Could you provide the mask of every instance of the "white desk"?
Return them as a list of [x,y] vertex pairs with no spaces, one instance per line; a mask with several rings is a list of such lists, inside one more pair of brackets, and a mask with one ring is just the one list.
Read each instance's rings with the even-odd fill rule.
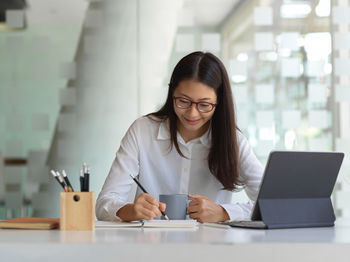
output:
[[276,261],[280,262],[299,261],[310,261],[314,262],[327,261],[350,261],[350,226],[343,226],[337,225],[333,228],[319,228],[272,230],[259,230],[232,228],[226,229],[201,226],[195,229],[161,229],[141,228],[97,229],[93,232],[85,231],[67,231],[51,230],[47,231],[35,230],[10,230],[0,229],[0,262],[15,261],[45,261],[49,262],[60,261],[89,261],[100,262],[111,261],[115,262],[144,261],[193,261],[197,262],[210,261]]

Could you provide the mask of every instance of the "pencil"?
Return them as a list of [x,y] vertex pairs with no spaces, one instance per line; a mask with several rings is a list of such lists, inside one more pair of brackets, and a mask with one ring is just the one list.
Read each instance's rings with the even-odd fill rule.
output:
[[[148,193],[138,180],[131,175],[130,176],[136,183],[144,193],[148,194]],[[169,220],[168,216],[164,213],[166,212],[161,211],[161,213],[167,221],[168,220]]]
[[60,172],[54,172],[56,171],[52,170],[50,172],[59,183],[65,191],[66,192],[68,192],[68,189],[59,173]]
[[69,192],[69,190],[64,181],[62,177],[60,176],[58,176],[59,183],[61,184],[65,191],[65,192]]
[[69,180],[65,171],[66,170],[62,170],[62,174],[65,181],[68,187],[68,189],[70,192],[74,192],[73,188]]

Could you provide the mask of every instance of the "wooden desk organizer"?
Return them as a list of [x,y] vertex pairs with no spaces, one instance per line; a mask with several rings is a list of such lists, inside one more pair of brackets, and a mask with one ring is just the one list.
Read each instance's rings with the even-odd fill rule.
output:
[[95,196],[94,192],[61,192],[60,197],[60,230],[94,230],[95,224]]

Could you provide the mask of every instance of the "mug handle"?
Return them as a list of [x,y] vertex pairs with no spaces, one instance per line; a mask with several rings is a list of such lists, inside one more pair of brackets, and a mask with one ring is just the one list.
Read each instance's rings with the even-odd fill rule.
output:
[[186,216],[192,214],[188,212],[187,213],[187,208],[189,204],[190,201],[194,200],[194,198],[188,197],[187,198],[186,211]]

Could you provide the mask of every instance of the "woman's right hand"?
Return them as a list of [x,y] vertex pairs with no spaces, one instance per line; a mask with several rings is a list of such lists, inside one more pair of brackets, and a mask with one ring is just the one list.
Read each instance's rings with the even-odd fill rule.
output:
[[150,195],[145,193],[141,193],[136,200],[134,204],[128,204],[119,209],[116,215],[125,221],[141,220],[142,219],[151,220],[157,217],[162,215],[160,211],[165,211],[166,207],[165,203],[158,202],[155,198]]

